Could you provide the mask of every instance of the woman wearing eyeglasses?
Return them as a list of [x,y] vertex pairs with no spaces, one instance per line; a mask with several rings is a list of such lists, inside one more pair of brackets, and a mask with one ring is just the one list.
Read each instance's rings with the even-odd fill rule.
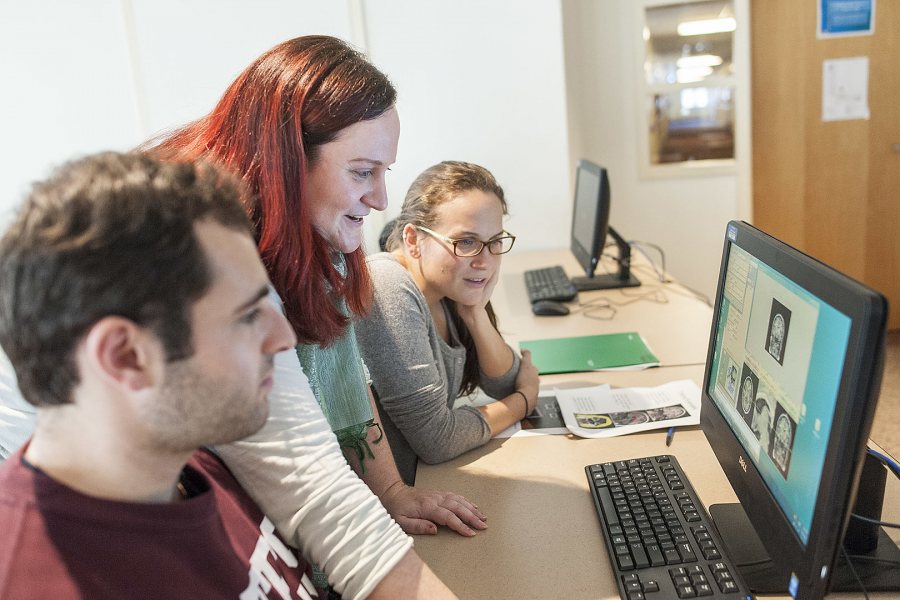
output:
[[[521,358],[504,342],[496,327],[496,319],[489,300],[498,279],[502,255],[511,249],[516,238],[504,230],[502,221],[508,210],[502,189],[483,166],[447,160],[426,170],[412,183],[387,243],[388,251],[368,257],[367,261],[375,287],[374,307],[358,325],[356,334],[376,392],[376,402],[401,476],[409,485],[414,481],[417,457],[430,464],[446,461],[483,444],[531,412],[535,405],[540,381],[527,350]],[[484,406],[452,408],[456,399],[479,388],[496,401]]]

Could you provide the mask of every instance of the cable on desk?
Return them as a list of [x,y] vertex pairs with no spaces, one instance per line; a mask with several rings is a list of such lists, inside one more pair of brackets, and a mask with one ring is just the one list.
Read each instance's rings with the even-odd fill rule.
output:
[[842,543],[841,548],[841,552],[843,555],[850,570],[859,586],[860,589],[863,594],[865,599],[869,600],[869,595],[852,562],[850,559],[845,547]]
[[876,458],[891,470],[896,477],[900,478],[900,464],[887,455],[870,448],[869,447],[868,453]]
[[[587,302],[577,304],[578,308],[571,311],[573,314],[580,312],[586,317],[598,320],[609,321],[616,317],[617,312],[616,308],[609,303],[605,298],[596,298]],[[604,314],[597,314],[597,311],[608,311]]]
[[662,286],[656,286],[643,291],[636,295],[623,289],[618,290],[626,297],[626,301],[617,301],[607,297],[603,298],[597,298],[578,304],[578,309],[571,311],[575,313],[580,312],[584,317],[607,321],[614,319],[617,313],[617,307],[623,307],[641,301],[646,301],[666,305],[669,301]]
[[[640,241],[628,241],[629,246],[641,253],[648,259],[649,266],[642,264],[632,264],[630,269],[644,272],[652,271],[654,278],[663,284],[672,284],[677,283],[666,276],[665,265],[665,253],[661,247],[653,243]],[[668,303],[668,299],[664,295],[653,298],[656,290],[663,289],[659,286],[649,291],[642,291],[635,296],[636,289],[628,288],[621,288],[617,290],[625,296],[633,299],[633,301],[644,299],[660,304]],[[712,302],[710,298],[701,292],[678,282],[678,287],[671,287],[667,290],[684,296],[699,299],[712,308]],[[647,246],[652,248],[660,254],[661,267],[658,267],[642,246]],[[604,252],[602,256],[618,263],[618,256]],[[608,263],[600,262],[606,274],[613,274],[609,267]],[[607,320],[611,320],[614,316],[592,316],[585,313],[585,316]],[[604,249],[615,245],[615,243],[606,243]],[[616,303],[612,302],[620,307],[631,302]],[[681,288],[688,292],[687,294],[682,293]]]
[[900,567],[900,561],[896,560],[877,557],[866,555],[860,555],[857,554],[853,555],[847,555],[847,558],[853,559],[854,561],[861,562],[866,562],[879,563],[889,565],[895,567]]
[[900,524],[874,519],[853,513],[851,513],[851,517],[862,521],[881,526],[883,527],[900,529]]
[[759,566],[771,563],[773,562],[771,558],[762,559],[753,561],[749,561],[740,563],[735,563],[735,567],[739,568]]
[[[679,287],[684,289],[689,292],[689,295],[681,294],[687,297],[692,297],[700,300],[710,307],[713,307],[713,304],[710,298],[701,292],[685,285],[678,282],[678,287],[672,287],[668,290],[676,293],[680,293]],[[675,283],[674,281],[669,283]]]
[[[666,268],[665,253],[659,245],[653,243],[633,240],[627,242],[633,250],[636,250],[642,254],[648,261],[656,274],[659,281],[663,283],[668,283],[669,281],[666,276]],[[660,256],[660,266],[658,269],[655,263],[643,247],[645,246],[650,247],[658,252]]]
[[[676,283],[666,276],[666,265],[665,254],[663,250],[659,245],[649,242],[633,240],[626,242],[633,248],[645,256],[649,262],[657,278],[663,283]],[[699,291],[680,283],[678,284],[691,293],[695,297],[705,302],[708,306],[712,306],[713,304],[709,297]],[[661,265],[659,269],[654,262],[642,246],[647,246],[657,251],[660,255],[660,261]],[[640,268],[643,265],[635,265]]]
[[639,287],[619,288],[609,291],[618,291],[626,300],[617,300],[613,298],[605,298],[611,305],[618,306],[625,306],[639,301],[644,300],[658,304],[666,304],[670,301],[666,295],[666,291],[663,285],[657,285],[653,286],[647,285],[643,285]]

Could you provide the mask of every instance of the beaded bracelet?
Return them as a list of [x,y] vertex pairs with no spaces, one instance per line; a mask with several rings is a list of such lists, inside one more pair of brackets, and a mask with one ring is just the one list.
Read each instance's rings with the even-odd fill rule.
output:
[[527,418],[528,414],[529,414],[527,398],[523,392],[519,390],[516,390],[512,393],[516,393],[518,394],[522,397],[525,404],[525,412],[523,418],[523,419]]

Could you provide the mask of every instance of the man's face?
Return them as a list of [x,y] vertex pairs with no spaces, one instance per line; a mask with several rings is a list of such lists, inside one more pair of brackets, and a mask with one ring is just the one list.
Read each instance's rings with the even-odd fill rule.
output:
[[193,353],[189,358],[165,364],[163,384],[155,403],[145,405],[144,422],[153,427],[156,439],[169,450],[192,450],[200,446],[230,442],[248,436],[262,427],[268,414],[267,395],[272,386],[273,354],[295,346],[296,339],[290,326],[279,309],[267,298],[269,281],[250,234],[234,231],[209,220],[195,224],[195,232],[211,266],[212,282],[206,293],[190,309]]

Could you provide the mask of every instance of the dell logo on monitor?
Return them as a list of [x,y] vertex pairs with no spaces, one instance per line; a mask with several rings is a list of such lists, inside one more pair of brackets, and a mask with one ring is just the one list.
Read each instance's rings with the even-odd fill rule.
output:
[[747,466],[745,461],[742,456],[739,456],[738,460],[739,464],[745,473],[747,472]]

